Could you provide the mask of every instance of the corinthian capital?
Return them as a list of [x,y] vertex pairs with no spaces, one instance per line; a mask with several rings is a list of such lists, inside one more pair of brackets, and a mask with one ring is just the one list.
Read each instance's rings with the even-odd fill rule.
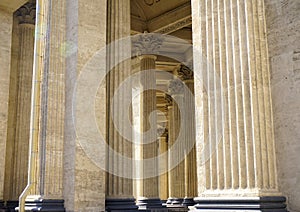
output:
[[158,34],[149,33],[145,32],[145,33],[138,35],[132,38],[132,50],[133,50],[132,54],[135,55],[149,55],[158,54],[158,53],[163,41],[162,37]]
[[164,137],[168,134],[168,130],[164,127],[160,126],[157,128],[157,136]]
[[177,74],[180,79],[184,81],[187,80],[192,80],[194,76],[193,71],[188,68],[188,67],[184,65],[180,65],[180,66],[177,71]]
[[179,79],[172,79],[174,80],[170,80],[169,84],[168,89],[169,94],[173,96],[174,95],[182,95],[184,92],[184,86],[183,82]]
[[29,1],[29,2],[20,7],[16,12],[16,14],[19,20],[19,24],[35,24],[36,12],[36,1]]

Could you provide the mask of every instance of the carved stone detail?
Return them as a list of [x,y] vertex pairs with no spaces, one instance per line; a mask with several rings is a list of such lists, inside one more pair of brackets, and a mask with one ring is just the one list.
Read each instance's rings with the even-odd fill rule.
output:
[[159,0],[144,0],[144,3],[149,6],[151,6],[155,3],[157,3],[161,1]]
[[293,61],[297,61],[300,60],[300,49],[296,49],[298,50],[294,50],[293,55]]
[[177,74],[180,79],[184,81],[187,80],[192,80],[194,76],[193,71],[188,68],[188,67],[184,65],[180,65],[179,69],[177,70]]
[[170,80],[168,88],[168,91],[170,95],[179,95],[184,93],[184,86],[183,82],[179,79],[172,79],[174,80]]
[[167,106],[166,104],[167,107],[172,105],[173,101],[172,97],[168,94],[165,94],[165,99],[167,102]]
[[192,24],[192,17],[190,16],[188,17],[187,17],[183,19],[179,20],[176,22],[166,26],[167,27],[164,27],[156,31],[154,31],[155,33],[168,34],[172,33],[173,32],[188,26]]
[[168,133],[168,131],[165,127],[159,126],[157,129],[157,136],[161,137],[165,137]]
[[19,20],[19,24],[35,24],[36,14],[36,1],[30,1],[19,8],[16,12],[16,14]]
[[161,36],[157,34],[149,33],[145,32],[145,33],[138,35],[132,38],[132,51],[133,49],[132,55],[149,55],[158,54],[160,48],[163,42],[163,40]]

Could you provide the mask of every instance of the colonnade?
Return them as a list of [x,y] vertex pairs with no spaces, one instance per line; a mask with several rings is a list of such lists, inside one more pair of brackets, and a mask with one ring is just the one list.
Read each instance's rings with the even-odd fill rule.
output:
[[[275,211],[286,211],[284,203],[285,199],[278,190],[270,88],[270,80],[263,0],[252,1],[240,0],[221,1],[213,0],[200,1],[192,0],[193,36],[193,70],[181,64],[174,71],[174,77],[169,83],[166,97],[168,126],[164,133],[158,133],[156,111],[156,78],[154,69],[157,56],[150,54],[145,45],[134,46],[139,48],[140,71],[144,73],[139,79],[140,85],[145,91],[141,94],[140,109],[140,129],[142,133],[148,132],[147,137],[140,137],[141,180],[138,182],[139,196],[134,197],[133,179],[109,173],[99,180],[105,191],[106,211],[135,211],[139,210],[162,211],[186,211],[188,206],[194,206],[195,211],[212,210],[243,210],[254,209],[261,210],[266,207]],[[19,44],[20,50],[16,68],[19,88],[15,89],[16,99],[10,101],[15,103],[14,115],[3,118],[10,120],[5,126],[11,133],[7,135],[11,142],[4,148],[6,155],[11,155],[12,160],[7,160],[0,167],[9,167],[0,179],[6,183],[0,197],[7,201],[16,201],[26,185],[29,134],[38,131],[38,147],[34,157],[34,185],[27,200],[27,209],[33,206],[40,209],[54,206],[56,211],[63,211],[64,187],[67,178],[65,174],[68,156],[64,157],[65,150],[65,124],[70,121],[65,116],[66,110],[72,110],[65,107],[65,95],[74,91],[66,91],[66,55],[62,55],[62,47],[66,42],[66,21],[66,1],[54,0],[41,3],[38,29],[34,38],[34,6],[26,3],[16,14],[19,19]],[[119,153],[134,160],[132,137],[124,138],[114,126],[114,121],[124,127],[126,115],[132,118],[133,112],[122,106],[123,100],[132,98],[131,93],[120,92],[119,104],[113,106],[112,97],[122,82],[132,75],[130,60],[122,62],[111,70],[106,79],[107,122],[106,128],[107,144],[117,153],[107,151],[103,162],[109,170],[117,169],[123,172],[134,172],[133,164],[123,167],[123,161],[115,154]],[[110,0],[107,6],[105,35],[107,44],[130,35],[130,0]],[[39,101],[33,102],[38,115],[33,121],[39,128],[29,129],[32,76],[31,70],[39,71],[35,82],[39,85]],[[115,44],[107,52],[107,65],[113,64],[120,54],[131,55],[130,45]],[[80,158],[85,158],[79,145],[73,144],[76,163],[73,168],[74,180],[86,169],[81,163]],[[69,184],[75,187],[74,199],[87,198],[80,195],[83,191],[78,181]],[[178,140],[179,144],[175,151],[170,151],[165,161],[159,161],[158,156],[169,150]],[[151,34],[143,33],[141,37],[148,37],[141,42],[151,42]],[[112,120],[112,108],[118,112],[118,119]],[[165,165],[167,172],[160,174],[161,164]],[[33,49],[34,39],[37,45],[35,56]],[[184,152],[182,160],[178,160],[179,152]],[[165,206],[160,197],[168,198]],[[163,44],[155,42],[151,47]],[[77,27],[83,27],[80,21]],[[32,58],[35,58],[35,70]],[[190,143],[192,148],[186,148]]]

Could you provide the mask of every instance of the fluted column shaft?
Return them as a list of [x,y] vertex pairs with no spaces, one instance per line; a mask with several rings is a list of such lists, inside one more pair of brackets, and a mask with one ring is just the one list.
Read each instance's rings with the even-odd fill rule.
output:
[[[159,176],[159,196],[162,200],[166,200],[168,197],[168,172],[164,173]],[[163,133],[159,138],[159,153],[160,155],[165,153],[168,149],[167,137],[167,133]],[[165,161],[159,161],[159,170],[167,170],[168,163],[168,159],[166,156]]]
[[190,149],[185,148],[184,172],[185,184],[185,198],[189,198],[190,200],[197,195],[197,182],[196,163],[195,132],[195,109],[194,90],[194,86],[193,71],[187,67],[182,65],[177,69],[177,74],[184,83],[186,88],[184,95],[184,109],[183,107],[184,113],[184,144],[189,147],[189,144],[193,144],[193,147]]
[[[65,24],[65,1],[53,1],[46,5],[44,19],[39,21],[45,21],[43,24],[49,28],[44,29],[52,32],[47,36],[43,58],[44,67],[42,76],[41,109],[39,147],[39,164],[40,172],[38,189],[35,194],[39,194],[46,199],[63,199],[63,163],[64,141],[65,107],[65,74],[67,51],[65,44],[66,35]],[[45,32],[39,32],[44,34],[38,38],[43,38]],[[46,17],[52,17],[48,19],[48,21]]]
[[[158,144],[156,132],[157,117],[156,116],[156,90],[152,89],[156,87],[156,81],[155,64],[156,56],[148,55],[144,55],[140,57],[141,71],[144,71],[140,78],[140,82],[143,89],[141,104],[141,132],[144,133],[151,129],[151,133],[147,134],[147,137],[143,136],[141,143],[143,145],[142,150],[142,159],[152,159],[152,162],[147,164],[143,163],[143,178],[142,183],[141,190],[140,194],[144,197],[149,198],[159,198],[158,186],[159,188],[158,179],[158,163],[157,159],[158,151]],[[155,176],[148,178],[147,174],[152,172]]]
[[[174,124],[173,126],[174,120],[173,105],[173,101],[172,97],[168,94],[167,95],[166,93],[165,98],[167,102],[167,109],[168,127],[168,149],[172,143],[174,143],[175,132],[174,131]],[[168,154],[168,192],[169,196],[167,197],[172,197],[169,195],[173,193],[174,187],[170,185],[172,185],[172,181],[174,180],[171,176],[171,165],[170,167],[171,154]]]
[[18,200],[18,198],[21,193],[27,185],[28,169],[29,140],[30,130],[30,122],[31,100],[32,75],[33,65],[34,41],[34,16],[24,17],[28,14],[35,12],[35,6],[32,4],[27,4],[28,8],[22,8],[17,11],[19,20],[19,47],[20,49],[18,63],[18,82],[17,107],[16,126],[15,141],[13,159],[13,167],[11,191],[9,199],[12,200]]
[[217,0],[208,0],[204,1],[192,1],[194,34],[195,49],[201,49],[201,52],[194,51],[194,70],[199,80],[195,80],[195,86],[197,118],[196,117],[198,173],[199,182],[198,187],[200,196],[213,196],[217,193],[229,196],[237,196],[241,194],[245,196],[269,196],[279,195],[277,183],[277,176],[273,132],[272,112],[270,92],[270,79],[267,49],[263,0],[254,1],[238,0],[223,1]]
[[[184,120],[185,112],[180,106],[183,105],[184,99],[184,89],[182,81],[178,79],[175,79],[170,81],[168,90],[170,94],[173,99],[173,107],[171,111],[172,120],[170,120],[170,124],[169,133],[172,134],[172,138],[169,142],[169,149],[173,146],[175,142],[179,142],[179,147],[174,150],[170,152],[169,161],[170,170],[169,175],[169,181],[170,179],[169,185],[170,189],[169,195],[170,199],[175,198],[183,198],[185,195],[185,186],[184,181],[185,183],[184,174],[184,160],[180,160],[179,164],[172,164],[177,162],[177,158],[180,154],[180,152],[184,151],[184,144],[183,140],[185,135],[183,123],[180,121]],[[172,169],[172,167],[176,167]]]
[[[127,90],[118,94],[116,101],[113,106],[113,98],[115,97],[116,93],[115,93],[121,84],[131,73],[131,61],[127,60],[119,64],[111,70],[107,78],[108,113],[107,140],[109,145],[115,151],[111,152],[107,152],[107,165],[109,170],[118,169],[118,173],[123,173],[123,169],[126,169],[129,174],[133,167],[127,164],[125,168],[124,166],[124,162],[118,157],[116,153],[120,153],[126,157],[132,158],[132,145],[131,140],[129,141],[122,136],[122,132],[120,132],[115,127],[115,123],[116,121],[121,128],[125,127],[121,124],[127,124],[126,119],[129,113],[128,108],[125,108],[124,103],[124,99],[131,99],[131,93]],[[108,43],[130,36],[130,0],[112,0],[108,2],[108,27],[107,31],[108,35]],[[106,199],[115,198],[133,198],[133,188],[132,179],[128,179],[107,172]],[[130,55],[130,48],[121,44],[114,44],[116,45],[111,45],[108,54],[108,65],[113,63],[118,60],[120,54]],[[111,117],[117,117],[113,120]]]

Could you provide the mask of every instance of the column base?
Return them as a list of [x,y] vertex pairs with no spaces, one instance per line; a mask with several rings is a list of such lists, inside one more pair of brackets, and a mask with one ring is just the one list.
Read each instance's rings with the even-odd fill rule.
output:
[[182,205],[183,201],[183,198],[177,198],[169,197],[167,201],[166,208],[167,206],[168,212],[187,212],[188,210],[188,208],[186,206]]
[[195,204],[194,198],[189,198],[187,197],[183,199],[182,205],[186,206],[186,207],[190,206],[194,206],[196,203]]
[[140,198],[142,199],[138,199],[137,203],[140,212],[166,212],[168,211],[167,208],[162,205],[162,200],[161,202],[160,198]]
[[168,204],[166,205],[181,205],[183,203],[183,199],[182,198],[170,197],[169,197],[166,203]]
[[[64,204],[64,200],[56,199],[44,199],[39,196],[30,196],[26,199],[25,206],[25,211],[28,212],[65,212]],[[18,208],[17,206],[16,211],[19,211],[19,207]]]
[[107,198],[105,202],[105,208],[106,212],[123,212],[121,211],[130,212],[137,212],[138,210],[138,206],[136,206],[135,199],[133,198]]
[[161,200],[163,208],[164,207],[167,205],[167,200]]
[[11,201],[7,201],[6,204],[6,212],[15,212],[15,208],[17,208],[19,204],[19,201],[9,200]]
[[1,212],[5,211],[4,202],[3,200],[0,200],[0,212]]
[[202,197],[195,198],[196,206],[195,204],[196,211],[205,211],[214,212],[229,211],[233,211],[254,212],[287,212],[286,205],[285,203],[287,198],[283,197],[273,196],[274,197],[269,197],[240,197],[224,198],[220,197],[216,198]]

